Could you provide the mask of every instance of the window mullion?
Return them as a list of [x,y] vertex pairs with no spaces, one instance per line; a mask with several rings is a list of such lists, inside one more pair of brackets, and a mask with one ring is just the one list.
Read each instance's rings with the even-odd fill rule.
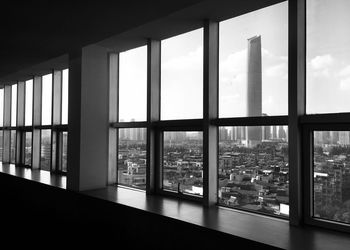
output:
[[[157,40],[148,40],[147,67],[147,121],[150,125],[160,120],[160,70],[161,42]],[[157,132],[156,128],[149,126],[147,130],[147,159],[146,182],[146,192],[149,194],[154,192],[161,187],[155,183],[160,183],[160,180],[156,181],[156,173],[159,173],[160,163],[160,158],[158,154],[159,140],[157,139],[159,135]]]
[[302,132],[299,123],[299,118],[305,114],[305,32],[305,0],[300,0],[296,1],[289,1],[289,61],[288,74],[289,78],[288,82],[289,104],[288,102],[289,110],[289,145],[290,187],[290,225],[299,225],[302,221],[302,179],[301,175],[302,169]]
[[[33,126],[40,126],[41,124],[41,109],[42,87],[42,77],[40,76],[36,76],[35,78],[34,76],[33,87]],[[40,146],[41,136],[40,129],[36,128],[37,129],[33,129],[32,140],[32,168],[35,169],[39,169],[40,167]]]
[[217,203],[217,127],[211,124],[210,121],[218,118],[218,78],[219,48],[219,23],[208,20],[206,19],[204,27],[204,52],[203,85],[203,125],[204,123],[203,132],[203,188],[203,201],[205,205],[209,206]]
[[[115,53],[109,54],[109,122],[115,124],[118,120],[118,106],[119,100],[118,102],[119,94],[118,96],[119,74],[119,54]],[[108,171],[108,185],[115,184],[117,179],[117,140],[118,132],[116,128],[109,126],[109,148]]]

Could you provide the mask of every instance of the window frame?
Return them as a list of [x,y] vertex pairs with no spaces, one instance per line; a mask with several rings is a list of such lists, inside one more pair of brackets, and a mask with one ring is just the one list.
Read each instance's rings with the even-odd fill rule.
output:
[[[41,170],[41,131],[44,129],[51,129],[51,143],[50,150],[51,154],[50,165],[50,172],[62,175],[66,175],[66,173],[59,168],[59,152],[60,142],[57,138],[61,132],[68,132],[68,124],[62,124],[62,71],[67,69],[65,67],[64,69],[50,70],[45,73],[52,74],[52,87],[51,110],[51,125],[42,125],[42,75],[38,76],[33,76],[23,81],[16,82],[17,88],[16,126],[11,126],[12,117],[12,85],[6,85],[7,89],[6,94],[4,89],[4,126],[0,128],[4,133],[8,133],[10,138],[9,145],[5,146],[11,148],[11,131],[16,130],[16,139],[15,162],[11,161],[11,151],[9,151],[8,160],[3,161],[3,163],[11,163],[21,167]],[[32,121],[31,125],[25,125],[26,105],[26,81],[31,80],[33,81],[31,110],[32,114]],[[29,131],[32,135],[31,158],[31,163],[29,166],[25,161],[25,136]],[[55,91],[56,84],[60,91]],[[57,98],[58,102],[54,103]],[[56,150],[54,153],[54,146]],[[54,113],[56,117],[55,120]]]

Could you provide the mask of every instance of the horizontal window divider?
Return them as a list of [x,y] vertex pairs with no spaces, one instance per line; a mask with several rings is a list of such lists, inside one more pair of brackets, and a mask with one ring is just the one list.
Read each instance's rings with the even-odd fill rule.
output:
[[52,128],[53,130],[58,131],[68,131],[68,125],[53,125]]
[[68,174],[66,172],[59,170],[53,170],[55,171],[51,171],[51,173],[58,175],[66,176]]
[[264,116],[260,117],[249,117],[229,118],[220,118],[211,120],[211,124],[213,125],[222,126],[254,126],[275,125],[288,125],[288,116]]
[[149,123],[147,122],[116,122],[114,123],[110,123],[111,127],[120,128],[135,128],[148,127],[149,125]]
[[192,201],[197,202],[202,202],[204,201],[203,197],[192,195],[188,194],[190,195],[175,192],[171,191],[168,191],[160,189],[161,190],[157,190],[157,194],[160,195],[176,198],[180,198],[180,199]]
[[203,129],[204,121],[203,119],[193,119],[189,120],[169,120],[159,121],[152,123],[152,126],[157,128],[166,130],[170,130],[173,128],[177,130],[183,130],[194,131],[201,130]]
[[342,124],[340,123],[346,124],[350,124],[350,113],[337,113],[333,114],[318,114],[308,115],[304,115],[299,118],[300,123],[303,124],[312,124],[318,123],[332,124],[330,123],[337,124],[335,123]]
[[315,131],[346,131],[350,130],[350,122],[348,123],[309,123],[303,124],[304,131],[310,131],[308,132]]
[[28,131],[32,131],[33,127],[31,126],[22,126],[15,128],[20,131],[27,132]]
[[32,127],[35,129],[51,129],[55,126],[51,125],[36,125]]
[[17,127],[5,126],[4,125],[3,130],[13,130],[17,129]]

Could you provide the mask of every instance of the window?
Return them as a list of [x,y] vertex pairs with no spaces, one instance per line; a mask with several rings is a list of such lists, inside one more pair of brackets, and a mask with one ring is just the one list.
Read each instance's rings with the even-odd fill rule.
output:
[[284,2],[279,4],[274,5],[237,17],[220,22],[219,45],[219,117],[239,117],[287,115],[288,111],[288,3]]
[[4,122],[3,124],[4,110],[4,89],[0,89],[0,160],[2,163],[3,159],[3,130]]
[[62,70],[53,70],[52,73],[41,76],[36,76],[25,81],[19,81],[13,85],[6,85],[4,89],[0,89],[0,129],[3,140],[0,148],[4,163],[12,163],[20,166],[27,167],[60,173],[67,173],[67,151],[68,129],[67,125],[68,119],[68,69]]
[[342,0],[333,1],[325,0],[307,0],[306,5],[306,53],[305,57],[306,71],[306,115],[302,118],[305,165],[306,170],[305,191],[307,198],[305,213],[305,220],[310,224],[349,232],[349,209],[347,203],[350,198],[349,193],[350,180],[348,176],[350,171],[348,166],[349,130],[350,125],[348,116],[350,109],[348,98],[349,90],[348,86],[350,74],[349,75],[350,34],[347,30],[345,25],[349,18],[347,14],[350,8],[349,2]]
[[52,102],[52,74],[50,74],[42,76],[42,113],[41,124],[44,125],[49,125],[51,124]]
[[61,132],[60,135],[60,146],[61,144],[59,155],[59,167],[60,171],[65,172],[67,172],[67,155],[68,137],[68,132]]
[[16,130],[11,130],[10,137],[10,163],[11,163],[15,164],[16,160]]
[[62,112],[61,123],[64,124],[68,124],[68,93],[69,69],[66,69],[62,71]]
[[147,147],[146,138],[146,128],[119,128],[118,150],[117,171],[118,183],[123,185],[145,190],[146,188],[146,172],[147,164],[146,145]]
[[286,218],[289,216],[289,178],[288,137],[288,32],[288,2],[283,2],[220,22],[219,37],[219,109],[218,132],[219,149],[218,156],[218,205]]
[[119,122],[140,121],[146,121],[147,103],[147,47],[143,46],[138,48],[130,50],[120,53],[119,80]]
[[2,163],[3,159],[3,130],[0,130],[0,160]]
[[306,101],[306,110],[308,114],[327,113],[349,112],[350,108],[350,104],[347,100],[350,93],[350,49],[349,45],[350,39],[350,33],[344,25],[350,21],[348,13],[350,8],[350,2],[345,0],[338,0],[334,1],[324,0],[308,0],[306,17],[307,25],[306,29],[307,33],[307,49],[306,64],[307,68]]
[[314,131],[313,136],[314,145],[313,146],[313,216],[316,218],[346,223],[350,223],[348,204],[350,199],[350,166],[347,157],[350,151],[350,131]]
[[3,121],[4,113],[4,89],[0,89],[0,127],[3,127],[4,125],[4,119]]
[[219,186],[218,194],[219,204],[233,208],[237,208],[275,215],[288,216],[289,212],[289,178],[288,155],[288,136],[287,126],[238,126],[234,127],[219,127],[219,164],[218,168]]
[[14,127],[16,126],[17,112],[17,84],[13,84],[15,85],[12,85],[11,96],[11,126]]
[[203,196],[203,137],[202,132],[192,131],[165,131],[163,134],[163,157],[162,161],[163,165],[162,169],[163,187],[164,190],[176,192],[182,194]]
[[203,118],[203,32],[203,28],[190,32],[166,39],[161,42],[161,120],[188,119]]
[[40,168],[43,170],[50,171],[51,169],[51,130],[47,129],[43,129],[42,131],[41,129],[41,139],[40,156],[41,154],[40,161]]
[[24,164],[27,166],[31,166],[32,156],[32,132],[27,132],[25,133],[24,152]]
[[33,111],[32,113],[33,107],[33,81],[32,79],[25,82],[25,126],[31,126],[32,124],[32,119]]

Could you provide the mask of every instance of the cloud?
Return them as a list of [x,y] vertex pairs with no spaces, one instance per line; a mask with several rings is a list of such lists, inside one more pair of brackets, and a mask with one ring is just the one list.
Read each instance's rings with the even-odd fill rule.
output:
[[274,65],[266,69],[265,74],[266,72],[266,76],[273,77],[278,77],[287,78],[288,70],[288,68],[287,63],[279,63],[281,64]]
[[311,59],[310,64],[313,69],[317,70],[321,70],[328,69],[328,67],[332,65],[334,61],[333,57],[329,54],[325,54],[327,55],[317,56],[315,58]]
[[163,70],[176,71],[180,71],[187,70],[185,71],[197,70],[201,68],[203,64],[202,62],[203,60],[203,47],[201,46],[195,50],[190,52],[185,55],[180,56],[172,58],[166,62],[162,63],[162,68]]
[[349,76],[350,74],[350,65],[347,66],[341,70],[339,71],[338,75],[341,76]]
[[340,89],[343,90],[350,90],[350,76],[349,78],[343,79],[340,81]]

